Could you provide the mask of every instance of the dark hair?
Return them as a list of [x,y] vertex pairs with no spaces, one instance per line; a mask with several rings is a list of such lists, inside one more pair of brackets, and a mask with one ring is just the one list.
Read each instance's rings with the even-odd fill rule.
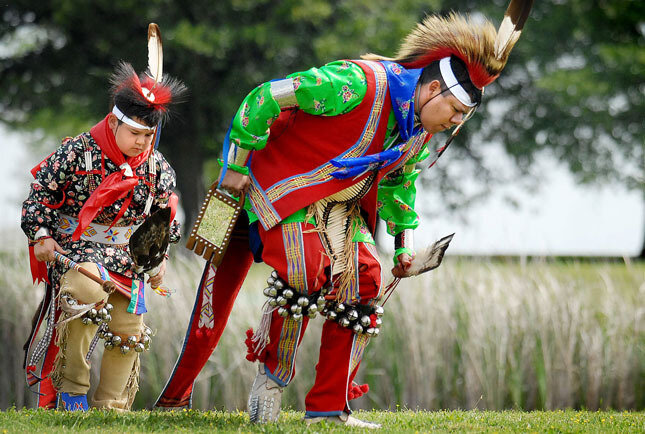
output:
[[124,114],[130,118],[136,117],[143,121],[147,126],[152,127],[156,126],[160,122],[165,119],[165,113],[159,110],[156,110],[148,105],[141,104],[135,99],[131,97],[125,89],[122,89],[125,91],[118,92],[114,95],[113,102]]
[[183,101],[187,92],[186,86],[179,80],[164,75],[161,81],[157,84],[155,93],[158,97],[155,104],[146,100],[141,93],[140,89],[142,85],[147,85],[150,89],[154,83],[146,74],[137,75],[131,65],[126,62],[120,62],[116,68],[110,79],[112,86],[111,90],[112,104],[117,106],[125,115],[131,118],[136,117],[143,121],[147,126],[154,127],[159,123],[166,121],[169,116],[169,106]]
[[[476,87],[474,85],[471,81],[465,63],[459,58],[453,55],[451,57],[451,67],[458,82],[470,96],[471,100],[478,105],[481,103],[482,95],[482,91]],[[442,93],[448,90],[440,72],[439,61],[435,61],[424,68],[421,74],[419,81],[420,84],[425,84],[437,79],[441,85],[441,89]]]

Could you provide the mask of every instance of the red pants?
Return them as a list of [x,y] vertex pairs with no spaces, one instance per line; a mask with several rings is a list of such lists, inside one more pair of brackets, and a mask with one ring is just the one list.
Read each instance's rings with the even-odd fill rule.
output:
[[[339,415],[343,411],[349,412],[347,393],[360,364],[363,352],[369,340],[366,334],[357,335],[351,330],[340,326],[335,322],[326,319],[323,326],[319,359],[316,369],[316,381],[305,398],[306,417]],[[310,294],[320,289],[328,279],[322,271],[324,266],[330,265],[319,235],[315,232],[304,233],[314,228],[313,224],[295,223],[280,224],[267,231],[260,228],[260,236],[264,245],[263,256],[264,262],[275,269],[281,278],[288,281],[290,286],[301,292]],[[265,364],[267,375],[282,386],[288,385],[295,374],[295,357],[309,320],[306,316],[299,323],[290,317],[282,318],[274,310],[271,323],[269,343],[266,348]],[[381,268],[374,245],[360,242],[354,242],[354,277],[358,285],[358,299],[360,304],[373,304],[381,290]]]

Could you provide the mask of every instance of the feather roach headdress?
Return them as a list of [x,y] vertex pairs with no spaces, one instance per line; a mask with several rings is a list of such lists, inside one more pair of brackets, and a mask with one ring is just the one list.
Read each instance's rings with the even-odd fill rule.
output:
[[[453,131],[443,146],[437,150],[438,154],[428,167],[432,167],[447,148],[467,120],[474,114],[485,86],[493,82],[499,75],[505,66],[512,49],[519,38],[532,6],[534,0],[511,0],[498,31],[488,20],[477,20],[454,13],[444,17],[434,15],[426,17],[404,40],[395,58],[389,58],[373,54],[368,54],[361,57],[368,60],[387,60],[395,62],[407,68],[424,68],[438,60],[444,83],[456,97],[471,109]],[[453,72],[450,60],[453,56],[459,58],[465,64],[471,84],[479,90],[478,100],[473,101],[461,85],[466,84],[457,80]]]
[[149,125],[154,126],[167,119],[170,105],[179,102],[186,93],[186,86],[180,81],[163,74],[163,57],[161,36],[159,28],[155,23],[149,25],[148,34],[148,68],[145,74],[137,74],[129,63],[122,61],[118,64],[110,80],[112,85],[111,92],[115,108],[114,112],[119,111],[128,118],[137,117],[143,120]]
[[480,21],[454,13],[444,17],[434,15],[426,17],[404,40],[395,58],[387,58],[371,54],[363,57],[372,60],[391,60],[407,68],[423,68],[433,62],[452,55],[461,59],[466,65],[472,83],[479,89],[491,83],[497,78],[507,62],[510,53],[520,35],[534,0],[512,0],[506,11],[504,18],[498,32],[488,20]]

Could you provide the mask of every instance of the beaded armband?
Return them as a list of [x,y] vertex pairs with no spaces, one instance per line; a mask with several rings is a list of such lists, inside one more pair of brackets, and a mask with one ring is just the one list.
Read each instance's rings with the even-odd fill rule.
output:
[[403,253],[408,253],[411,257],[415,255],[413,239],[413,229],[406,229],[401,232],[395,236],[394,246],[395,250],[394,257],[394,264],[397,265],[398,263],[398,256]]
[[[244,166],[240,166],[229,162],[227,165],[227,169],[232,170],[238,173],[248,176],[249,174],[249,168]],[[222,159],[218,159],[217,161],[221,168],[225,165]]]

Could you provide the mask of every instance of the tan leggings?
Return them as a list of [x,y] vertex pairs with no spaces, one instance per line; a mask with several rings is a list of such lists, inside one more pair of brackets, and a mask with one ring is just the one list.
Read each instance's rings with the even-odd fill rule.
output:
[[[58,328],[57,344],[59,349],[52,376],[57,391],[75,394],[87,394],[90,386],[90,365],[85,359],[90,343],[98,328],[96,324],[84,325],[79,317]],[[92,400],[92,406],[106,409],[129,410],[138,388],[139,361],[137,352],[131,351],[124,355],[117,347],[112,350],[104,350],[101,362],[99,383]],[[108,325],[110,331],[124,335],[140,335],[143,329],[143,316],[126,312],[130,300],[118,292],[107,295],[99,284],[74,270],[69,270],[61,279],[61,294],[67,293],[84,305],[104,300],[113,305],[112,318]],[[83,268],[99,275],[96,263],[82,263]]]

